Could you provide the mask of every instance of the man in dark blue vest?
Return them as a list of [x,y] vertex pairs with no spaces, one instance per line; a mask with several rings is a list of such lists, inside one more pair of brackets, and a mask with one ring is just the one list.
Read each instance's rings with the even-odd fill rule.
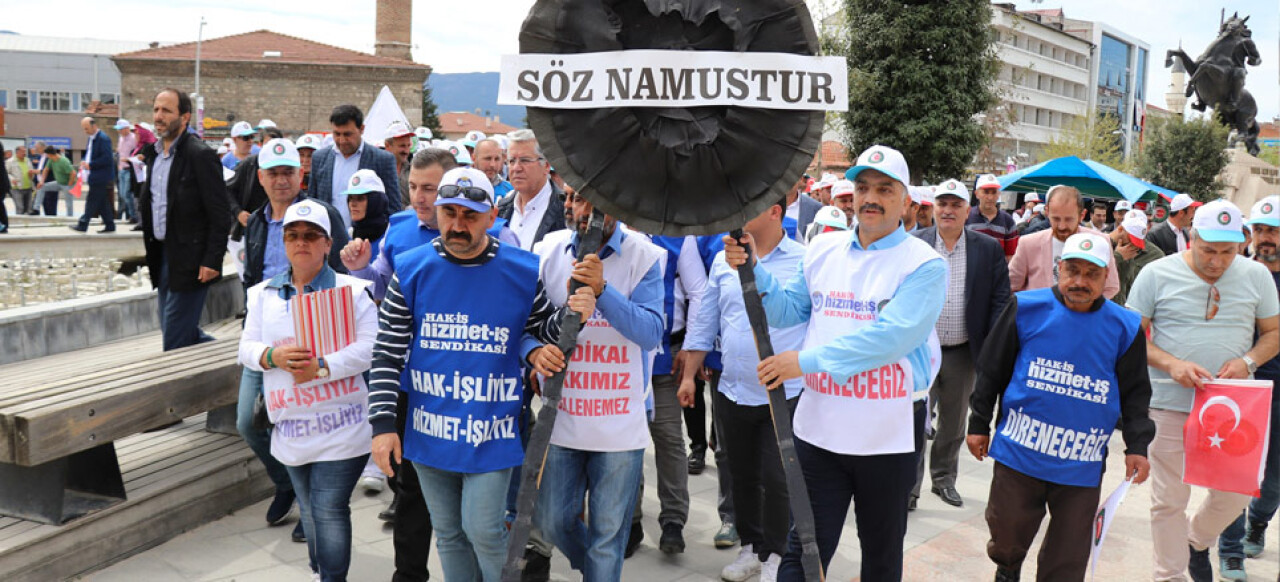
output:
[[[403,457],[413,461],[431,516],[441,563],[446,580],[497,580],[501,573],[506,551],[505,496],[512,468],[523,463],[523,451],[518,423],[523,399],[522,360],[542,373],[552,373],[566,364],[556,345],[558,318],[539,281],[539,257],[487,234],[496,217],[492,187],[482,171],[457,167],[443,176],[435,205],[441,234],[427,245],[402,253],[381,307],[379,333],[371,372],[370,421],[374,428],[373,457],[386,475],[395,474],[392,464],[401,462],[401,438],[395,433],[398,415],[412,418],[404,433]],[[596,310],[593,290],[584,287],[566,303],[584,319]],[[407,393],[407,407],[397,403],[399,392]]]
[[[1093,519],[1098,505],[1108,443],[1118,419],[1122,418],[1126,450],[1124,474],[1138,484],[1148,477],[1147,447],[1155,435],[1155,425],[1148,417],[1151,386],[1146,367],[1146,340],[1138,314],[1105,299],[1102,294],[1112,253],[1108,239],[1097,233],[1077,233],[1065,240],[1056,286],[1017,293],[991,331],[978,364],[967,441],[970,452],[980,461],[989,455],[996,461],[986,516],[991,536],[987,554],[997,566],[995,581],[1019,581],[1021,566],[1047,509],[1052,515],[1038,559],[1037,580],[1083,580],[1088,565]],[[1000,401],[996,437],[989,436],[997,397]],[[1083,342],[1079,330],[1090,330]]]

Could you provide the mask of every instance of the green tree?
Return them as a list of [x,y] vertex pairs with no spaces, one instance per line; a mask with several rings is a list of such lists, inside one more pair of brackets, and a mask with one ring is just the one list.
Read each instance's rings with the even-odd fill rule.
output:
[[1125,162],[1119,121],[1113,115],[1077,115],[1046,145],[1043,155],[1045,160],[1068,156],[1076,156],[1082,159],[1089,159],[1128,173],[1132,168]]
[[1182,193],[1186,193],[1201,201],[1208,201],[1219,198],[1223,184],[1219,177],[1228,162],[1228,156],[1225,151],[1229,129],[1209,118],[1186,120],[1178,118],[1155,121],[1149,131],[1138,164],[1138,176],[1152,183]]
[[849,67],[850,110],[845,116],[845,142],[853,156],[874,144],[883,144],[903,151],[916,181],[936,182],[962,175],[984,142],[984,130],[974,117],[995,105],[994,83],[999,69],[989,0],[953,0],[945,2],[885,2],[881,0],[844,0],[847,26],[832,52],[847,55]]
[[441,138],[441,126],[438,117],[437,108],[432,96],[432,90],[429,84],[424,84],[422,95],[422,125],[432,131],[437,138]]

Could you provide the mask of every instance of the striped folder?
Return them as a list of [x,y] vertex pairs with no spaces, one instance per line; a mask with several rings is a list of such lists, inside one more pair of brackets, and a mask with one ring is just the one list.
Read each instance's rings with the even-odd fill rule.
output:
[[299,346],[310,349],[318,358],[337,351],[354,342],[356,338],[355,317],[352,291],[350,287],[344,286],[294,296],[289,302],[295,328],[295,337]]

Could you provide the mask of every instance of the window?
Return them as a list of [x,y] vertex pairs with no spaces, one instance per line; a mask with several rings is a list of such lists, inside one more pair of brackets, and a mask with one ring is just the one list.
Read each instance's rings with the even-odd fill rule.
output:
[[17,90],[15,93],[15,109],[22,110],[31,109],[33,104],[30,92],[23,90]]
[[98,95],[98,99],[103,105],[110,104],[116,104],[118,100],[118,96],[115,94],[105,93],[101,93]]
[[51,91],[38,91],[38,104],[36,109],[43,111],[54,111],[56,104],[56,93]]
[[0,89],[0,107],[8,107],[7,90]]
[[93,100],[93,94],[90,92],[84,92],[80,94],[80,109],[84,109],[88,107]]
[[59,92],[57,95],[57,111],[72,111],[71,93],[67,92]]

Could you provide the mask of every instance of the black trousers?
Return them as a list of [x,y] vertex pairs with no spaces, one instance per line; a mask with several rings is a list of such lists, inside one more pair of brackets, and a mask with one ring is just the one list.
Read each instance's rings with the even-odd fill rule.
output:
[[694,406],[682,409],[688,436],[690,441],[690,452],[705,454],[708,444],[706,428],[706,400],[704,395],[706,391],[706,382],[699,378],[695,378],[695,395]]
[[[907,502],[916,477],[916,461],[923,444],[923,429],[926,410],[920,401],[914,411],[914,451],[908,453],[860,456],[839,454],[810,444],[799,438],[795,439],[796,452],[804,475],[814,517],[816,540],[823,569],[828,570],[842,531],[852,501],[861,552],[861,582],[899,582],[903,577],[903,542],[907,525]],[[779,569],[778,581],[802,582],[804,578],[799,537],[793,527],[788,539],[788,549]],[[847,572],[834,575],[827,570],[827,579],[847,578]]]
[[[725,449],[734,472],[732,486],[737,531],[743,546],[750,544],[763,563],[770,554],[781,556],[786,552],[787,537],[790,527],[790,509],[786,478],[772,422],[769,405],[743,406],[735,403],[718,390],[714,394],[714,411],[718,430],[723,438],[721,445]],[[793,415],[799,397],[787,400],[788,414]]]
[[109,182],[102,184],[87,184],[88,193],[86,197],[86,204],[85,213],[79,218],[79,228],[83,230],[88,228],[90,221],[100,216],[103,221],[105,230],[114,230],[114,210],[111,205],[110,195],[112,190]]
[[[416,472],[407,462],[400,465],[395,465],[396,476],[388,481],[399,500],[393,527],[393,545],[395,552],[395,572],[391,582],[422,582],[430,579],[427,565],[431,547],[432,527],[429,514]],[[400,392],[397,405],[397,432],[403,443],[408,413],[408,398],[406,393]]]

